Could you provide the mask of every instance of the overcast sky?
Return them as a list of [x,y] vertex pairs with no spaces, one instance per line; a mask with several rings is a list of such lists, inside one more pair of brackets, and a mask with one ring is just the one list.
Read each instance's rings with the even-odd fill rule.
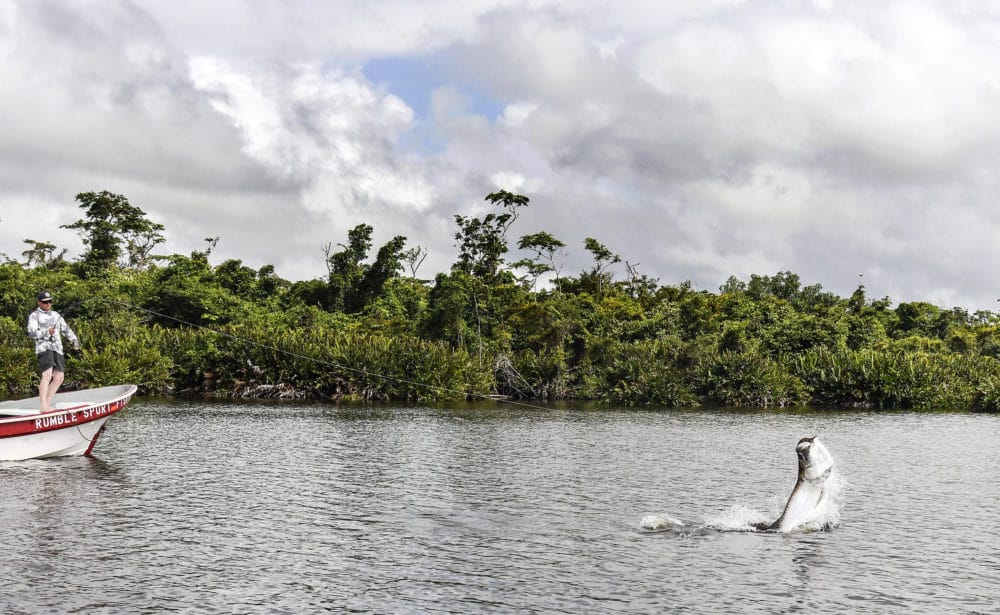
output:
[[486,194],[500,188],[527,195],[532,203],[511,231],[510,241],[544,229],[567,244],[566,275],[592,264],[582,242],[590,236],[665,285],[685,281],[714,292],[728,278],[789,271],[846,297],[862,280],[870,296],[997,311],[1000,294],[1000,13],[988,2],[642,0],[548,2],[532,0],[214,0],[210,2],[147,0],[0,0],[0,251],[19,259],[26,239],[48,241],[79,255],[82,242],[60,226],[81,218],[75,194],[103,190],[120,193],[166,228],[165,254],[205,249],[205,237],[221,237],[212,259],[238,258],[253,268],[272,263],[287,280],[313,279],[325,274],[322,247],[346,241],[347,230],[365,221],[375,227],[375,249],[398,233],[431,252],[419,275],[428,278],[455,261],[453,215],[484,215]]

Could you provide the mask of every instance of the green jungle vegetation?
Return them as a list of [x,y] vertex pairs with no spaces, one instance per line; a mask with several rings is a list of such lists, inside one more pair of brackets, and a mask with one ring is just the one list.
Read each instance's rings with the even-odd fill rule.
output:
[[[1000,406],[1000,316],[991,312],[942,309],[924,301],[892,305],[888,298],[869,300],[862,284],[846,299],[802,282],[793,272],[730,279],[715,292],[693,289],[690,283],[660,284],[624,260],[625,277],[613,276],[612,267],[624,261],[595,238],[587,238],[583,246],[593,257],[593,266],[573,276],[562,272],[567,245],[543,230],[519,236],[515,248],[527,257],[511,261],[510,235],[529,198],[502,190],[486,196],[492,211],[480,218],[455,215],[455,260],[449,271],[427,281],[416,276],[427,251],[399,236],[372,252],[373,226],[359,223],[342,244],[324,246],[326,278],[292,282],[278,277],[270,265],[255,269],[231,259],[212,266],[209,257],[219,238],[206,238],[206,249],[186,255],[154,256],[165,230],[120,194],[88,192],[76,196],[84,217],[63,227],[78,230],[86,248],[77,261],[51,243],[28,239],[20,260],[5,255],[0,270],[0,392],[8,397],[35,395],[37,375],[25,324],[40,289],[54,292],[59,310],[82,339],[82,350],[68,352],[67,388],[135,382],[143,394],[190,394],[229,397],[284,397],[330,399],[436,401],[502,396],[530,400],[585,399],[621,405],[671,407],[714,405],[742,407],[795,406],[890,408],[943,408],[994,411]],[[552,281],[546,288],[536,288],[544,275]]]

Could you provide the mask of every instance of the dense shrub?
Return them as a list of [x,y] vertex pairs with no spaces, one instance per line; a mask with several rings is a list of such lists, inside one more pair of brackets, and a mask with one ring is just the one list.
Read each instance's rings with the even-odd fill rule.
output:
[[788,372],[782,364],[754,350],[740,352],[724,351],[702,360],[697,367],[696,376],[698,390],[709,402],[729,406],[778,406],[801,405],[809,401],[809,395],[802,381],[795,375]]
[[[378,400],[428,400],[478,398],[499,395],[538,399],[585,398],[616,404],[669,407],[714,404],[745,407],[811,404],[878,408],[945,407],[996,411],[1000,405],[1000,315],[909,301],[891,309],[888,297],[869,302],[861,285],[847,299],[802,283],[794,272],[727,280],[717,293],[696,289],[688,282],[661,286],[626,261],[629,280],[615,281],[613,266],[623,260],[591,237],[584,243],[596,263],[574,277],[559,271],[562,242],[544,233],[522,237],[521,246],[533,246],[535,259],[509,260],[506,234],[529,199],[500,190],[486,199],[503,211],[480,218],[456,215],[458,261],[430,281],[415,277],[423,249],[405,250],[405,238],[397,235],[370,259],[374,228],[363,223],[350,232],[342,251],[326,248],[326,278],[295,282],[279,279],[270,265],[254,269],[233,258],[213,266],[210,249],[185,255],[153,256],[128,241],[130,231],[93,208],[75,227],[91,234],[87,253],[71,264],[37,241],[24,264],[9,259],[0,265],[0,393],[9,396],[33,394],[36,380],[34,353],[23,326],[39,288],[54,292],[58,308],[83,339],[83,351],[68,356],[67,387],[136,382],[142,393],[187,393],[224,396],[284,396]],[[121,195],[84,193],[90,196],[128,205]],[[557,276],[551,288],[535,289],[545,273]],[[108,253],[94,254],[96,238]],[[406,262],[413,276],[400,276]]]
[[582,396],[607,402],[628,405],[689,406],[698,405],[699,399],[688,380],[688,373],[684,366],[686,358],[684,354],[685,344],[678,338],[672,337],[653,340],[645,340],[629,343],[616,342],[608,344],[604,351],[603,361],[596,363],[583,379],[581,390]]

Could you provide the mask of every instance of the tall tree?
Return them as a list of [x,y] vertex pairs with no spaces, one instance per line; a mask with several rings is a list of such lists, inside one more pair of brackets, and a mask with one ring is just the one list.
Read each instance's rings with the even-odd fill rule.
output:
[[402,262],[406,264],[411,273],[411,277],[415,278],[417,271],[429,254],[428,250],[422,246],[416,246],[416,247],[403,251],[400,255]]
[[557,239],[547,232],[541,231],[534,234],[522,236],[517,244],[519,249],[530,251],[535,255],[535,259],[525,259],[515,264],[526,268],[533,279],[532,288],[539,276],[552,271],[555,275],[554,283],[557,291],[560,291],[560,275],[563,264],[565,243]]
[[360,224],[349,231],[347,244],[338,244],[343,250],[331,254],[329,244],[323,249],[326,254],[329,277],[329,285],[330,308],[351,313],[360,312],[366,306],[380,296],[387,281],[398,275],[403,266],[404,248],[407,237],[397,236],[380,248],[373,264],[364,263],[372,246],[373,227],[368,224]]
[[518,216],[518,208],[527,206],[529,202],[528,197],[511,193],[504,189],[487,195],[486,200],[502,208],[505,212],[499,214],[489,213],[483,219],[456,215],[455,220],[459,227],[459,231],[455,236],[459,250],[459,259],[453,266],[453,271],[463,272],[478,278],[493,282],[497,280],[504,262],[504,256],[508,251],[506,233]]
[[324,249],[326,255],[331,303],[333,309],[342,311],[347,309],[350,296],[365,272],[364,262],[372,245],[373,226],[364,223],[358,225],[349,231],[347,244],[338,244],[342,249],[338,252],[331,254],[329,244]]
[[61,227],[78,230],[87,249],[82,258],[83,270],[89,274],[104,270],[119,263],[123,266],[137,269],[145,267],[155,246],[163,242],[163,225],[149,220],[141,209],[130,204],[124,195],[103,191],[79,193],[75,198],[85,212],[85,218]]
[[54,244],[27,239],[22,242],[32,247],[22,252],[22,256],[26,259],[25,265],[28,267],[38,267],[50,269],[58,267],[65,262],[64,257],[67,251],[64,249],[57,255],[54,254],[57,248]]
[[374,263],[367,267],[351,294],[348,307],[350,311],[359,311],[380,296],[387,281],[397,276],[403,267],[401,259],[406,240],[405,236],[396,236],[378,250]]
[[611,276],[606,272],[610,266],[621,262],[621,257],[613,253],[605,246],[593,238],[587,237],[585,240],[585,248],[592,254],[595,261],[595,266],[590,272],[580,278],[588,278],[595,287],[598,293],[603,292],[604,286],[611,281]]

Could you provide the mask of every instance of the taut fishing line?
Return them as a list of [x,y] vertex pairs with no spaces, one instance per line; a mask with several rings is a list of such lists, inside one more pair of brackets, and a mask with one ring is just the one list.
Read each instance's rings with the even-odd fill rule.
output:
[[118,300],[100,297],[94,297],[76,302],[66,309],[66,314],[83,304],[98,301],[117,305],[124,308],[141,311],[151,315],[170,320],[186,326],[207,331],[225,338],[249,344],[289,356],[309,361],[344,371],[427,389],[440,391],[528,408],[544,410],[550,410],[547,407],[508,399],[499,399],[489,395],[472,393],[441,386],[428,384],[342,365],[335,362],[308,356],[300,353],[283,349],[250,339],[238,336],[195,323],[190,322],[146,308]]

